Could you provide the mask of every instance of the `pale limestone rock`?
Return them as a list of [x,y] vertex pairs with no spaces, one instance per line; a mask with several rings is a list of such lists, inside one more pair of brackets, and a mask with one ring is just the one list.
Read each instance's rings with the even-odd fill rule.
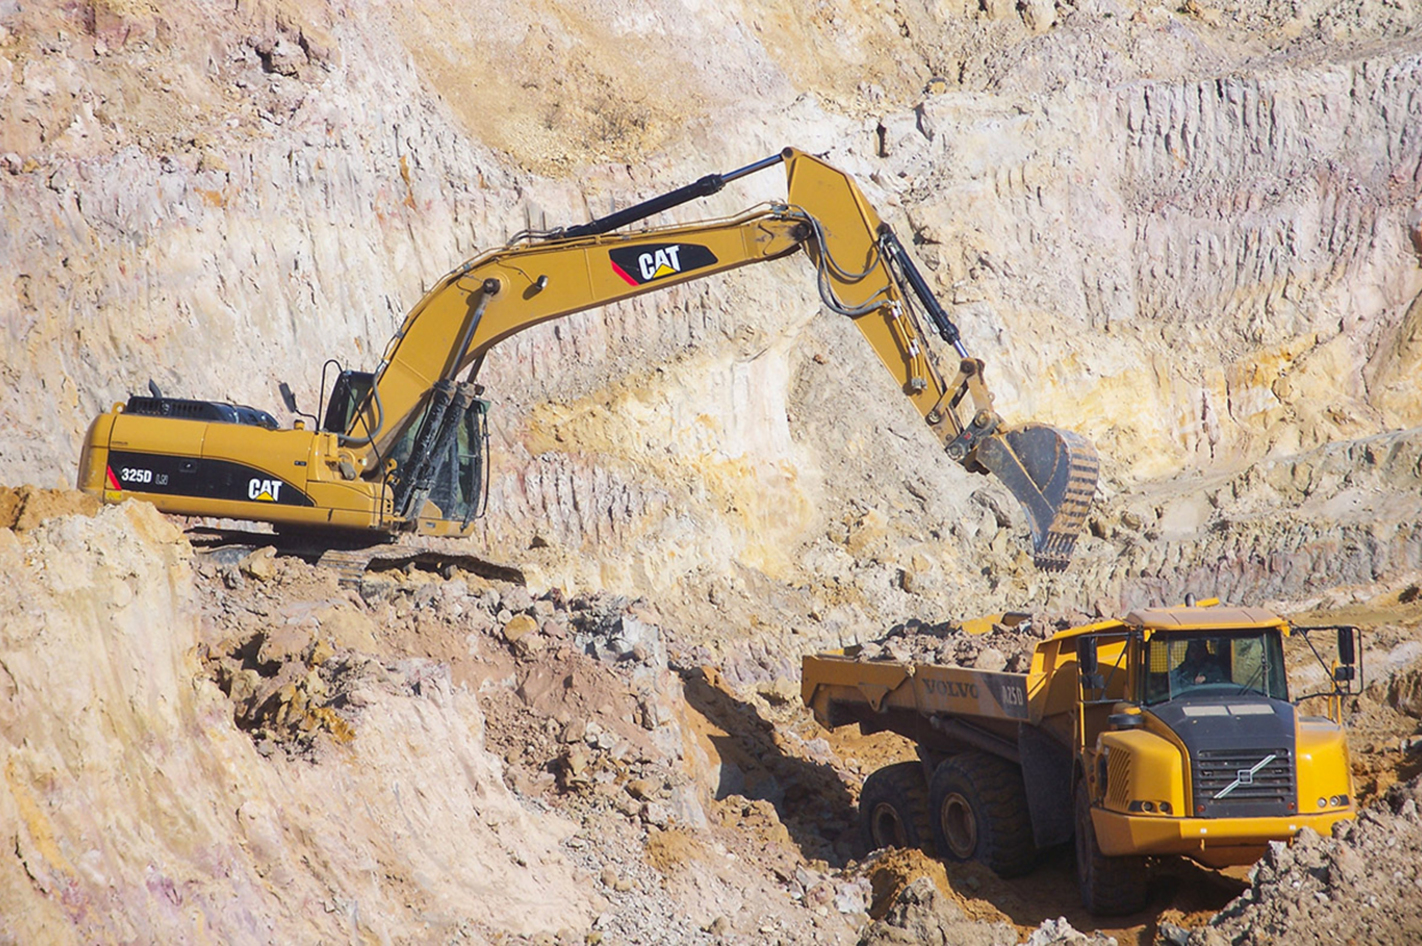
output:
[[984,647],[975,658],[973,666],[977,669],[993,672],[1000,672],[1007,666],[1007,658],[1001,651],[993,647]]
[[254,551],[245,557],[239,564],[240,571],[243,575],[260,581],[272,578],[275,573],[275,557],[276,551],[274,547],[268,546]]
[[[303,904],[360,898],[362,935],[385,939],[406,928],[408,891],[415,890],[442,914],[534,934],[589,919],[587,903],[556,847],[562,827],[556,818],[532,821],[509,795],[481,741],[482,717],[473,696],[430,678],[415,697],[383,689],[364,690],[362,715],[348,761],[316,766],[277,755],[263,761],[247,735],[235,729],[229,705],[196,663],[197,617],[187,545],[172,524],[143,504],[129,503],[88,516],[53,518],[16,543],[0,543],[0,564],[8,578],[0,587],[0,643],[10,688],[0,707],[0,732],[12,747],[0,819],[16,827],[17,860],[0,873],[10,931],[26,942],[146,940],[193,943],[238,941],[252,921],[297,940],[342,939],[351,931],[348,916],[307,909]],[[291,712],[323,691],[325,683],[314,671],[288,685]],[[374,884],[362,865],[376,861],[402,884]],[[187,910],[174,911],[162,892],[179,883]],[[62,920],[54,910],[60,888],[71,911]],[[15,862],[33,881],[12,883]],[[119,583],[134,587],[127,600],[113,594]],[[511,848],[493,826],[520,839]],[[210,870],[214,855],[226,866]]]
[[1022,0],[1020,5],[1023,21],[1034,33],[1041,33],[1046,31],[1056,24],[1057,18],[1056,6],[1054,0]]

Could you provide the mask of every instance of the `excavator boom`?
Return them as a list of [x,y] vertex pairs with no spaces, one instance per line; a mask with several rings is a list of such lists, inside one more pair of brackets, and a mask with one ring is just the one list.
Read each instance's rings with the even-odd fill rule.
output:
[[[475,378],[487,352],[500,341],[541,322],[803,250],[815,268],[819,294],[828,309],[852,320],[952,457],[971,471],[995,473],[1025,508],[1039,567],[1065,568],[1086,516],[1098,473],[1095,450],[1079,435],[1038,424],[1004,429],[982,378],[982,362],[970,357],[955,327],[902,245],[848,176],[811,155],[788,149],[728,174],[707,176],[695,183],[586,224],[518,237],[508,245],[473,258],[443,277],[407,314],[374,373],[342,372],[319,430],[276,431],[243,417],[268,415],[232,405],[138,397],[95,420],[85,442],[78,485],[112,503],[136,494],[173,513],[266,521],[288,525],[445,535],[468,534],[487,483],[483,402]],[[719,190],[729,181],[784,163],[788,198],[727,219],[630,231],[624,227]],[[941,369],[929,333],[952,347],[957,368],[951,376]]]

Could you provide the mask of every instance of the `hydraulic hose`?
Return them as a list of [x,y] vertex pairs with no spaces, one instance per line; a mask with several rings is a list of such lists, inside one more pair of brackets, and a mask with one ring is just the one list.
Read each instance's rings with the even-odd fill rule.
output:
[[958,329],[936,298],[898,239],[886,224],[881,227],[880,242],[886,256],[898,270],[928,314],[941,337],[955,348],[960,357],[969,358],[968,352],[962,342]]

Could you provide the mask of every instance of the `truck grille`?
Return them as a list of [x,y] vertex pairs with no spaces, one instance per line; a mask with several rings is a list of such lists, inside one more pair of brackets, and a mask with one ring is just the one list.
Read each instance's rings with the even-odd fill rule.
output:
[[1292,753],[1286,746],[1272,748],[1199,750],[1193,761],[1192,772],[1194,781],[1195,817],[1237,817],[1285,815],[1294,813],[1296,797]]
[[1109,755],[1106,798],[1108,807],[1118,810],[1126,810],[1131,798],[1130,753],[1123,752],[1113,752]]

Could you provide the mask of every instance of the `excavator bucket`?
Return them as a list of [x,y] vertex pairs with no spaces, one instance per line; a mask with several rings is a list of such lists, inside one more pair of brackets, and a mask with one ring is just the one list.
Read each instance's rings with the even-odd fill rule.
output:
[[1042,570],[1057,571],[1067,568],[1078,534],[1083,530],[1098,478],[1098,456],[1092,443],[1072,432],[1041,424],[1028,424],[1014,430],[1000,430],[978,444],[975,459],[1009,488],[1026,512],[1033,540],[1035,564]]

